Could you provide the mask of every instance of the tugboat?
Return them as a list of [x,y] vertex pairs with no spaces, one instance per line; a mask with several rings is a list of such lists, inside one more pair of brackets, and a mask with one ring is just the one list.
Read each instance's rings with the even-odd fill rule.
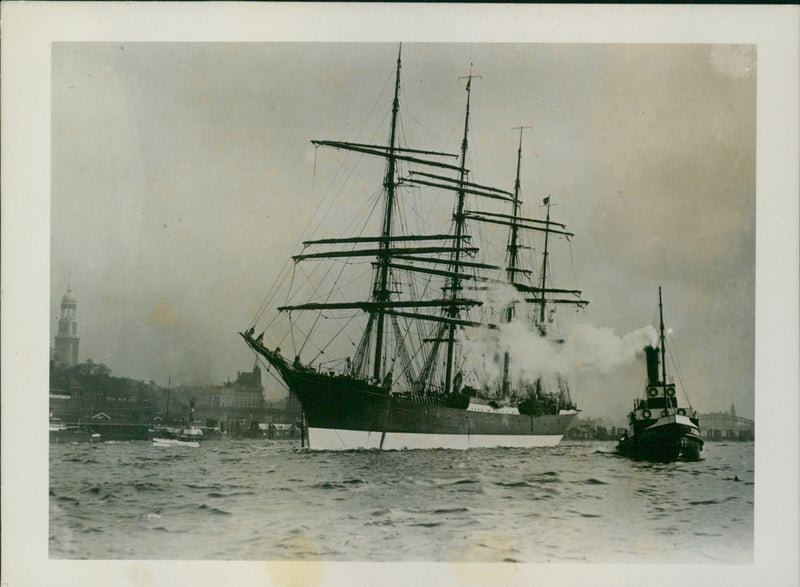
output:
[[658,347],[649,346],[645,348],[648,381],[643,398],[634,400],[634,408],[628,415],[629,427],[618,442],[618,451],[620,455],[640,460],[659,462],[672,462],[677,460],[692,461],[699,460],[703,445],[696,411],[689,406],[688,409],[679,406],[674,382],[668,379],[666,371],[666,356],[661,288],[659,287],[660,342]]

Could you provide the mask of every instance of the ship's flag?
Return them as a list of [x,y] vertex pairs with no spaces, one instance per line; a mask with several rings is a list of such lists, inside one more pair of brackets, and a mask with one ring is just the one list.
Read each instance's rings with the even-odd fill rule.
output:
[[550,196],[548,196],[544,198],[543,203],[545,205],[549,204]]

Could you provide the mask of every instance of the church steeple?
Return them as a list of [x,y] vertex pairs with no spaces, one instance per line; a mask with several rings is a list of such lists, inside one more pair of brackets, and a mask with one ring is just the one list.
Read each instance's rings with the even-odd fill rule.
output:
[[70,273],[70,281],[66,293],[62,296],[60,316],[58,324],[58,333],[55,338],[55,363],[69,367],[79,364],[79,338],[77,332],[77,323],[76,316],[77,304],[76,299],[71,290],[71,271]]

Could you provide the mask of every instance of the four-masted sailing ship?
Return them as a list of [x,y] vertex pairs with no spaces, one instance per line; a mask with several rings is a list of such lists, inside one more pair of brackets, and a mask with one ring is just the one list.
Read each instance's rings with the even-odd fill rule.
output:
[[[549,336],[555,308],[567,305],[580,309],[587,304],[578,290],[552,288],[547,280],[551,273],[548,259],[553,238],[570,238],[565,226],[550,219],[550,197],[544,198],[545,219],[528,218],[521,214],[520,177],[523,135],[520,129],[515,182],[512,191],[472,182],[468,162],[472,71],[466,78],[466,107],[460,153],[452,154],[400,146],[399,120],[401,55],[398,51],[388,145],[325,140],[312,141],[313,145],[385,160],[381,198],[380,233],[307,240],[293,264],[340,262],[339,276],[350,265],[368,258],[371,262],[369,299],[330,301],[353,287],[340,286],[333,277],[329,290],[314,282],[321,300],[281,305],[277,309],[290,320],[299,313],[315,315],[312,327],[303,333],[307,340],[315,335],[314,326],[329,319],[345,323],[340,332],[356,318],[361,318],[360,334],[352,338],[350,352],[332,361],[317,361],[329,346],[315,342],[319,355],[311,360],[301,358],[303,346],[285,358],[278,345],[269,345],[256,333],[255,321],[241,335],[254,352],[272,367],[301,405],[304,417],[304,441],[312,449],[526,447],[557,445],[578,411],[571,398],[566,378],[561,375],[526,378],[512,363],[511,353],[498,347],[492,358],[502,376],[491,382],[477,380],[470,370],[469,356],[464,350],[464,332],[469,329],[490,338],[511,321],[525,321],[532,336]],[[427,233],[410,230],[407,222],[400,219],[405,193],[418,189],[454,196],[448,229]],[[504,230],[505,249],[499,262],[489,262],[470,226]],[[533,236],[543,241],[540,267],[526,267],[521,253]],[[490,309],[494,288],[510,288],[517,297],[498,311]]]

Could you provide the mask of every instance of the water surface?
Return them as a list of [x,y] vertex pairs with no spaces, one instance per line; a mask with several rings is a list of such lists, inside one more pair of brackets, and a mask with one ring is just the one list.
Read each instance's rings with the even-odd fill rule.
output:
[[314,452],[298,448],[297,441],[225,440],[202,442],[200,448],[156,447],[145,441],[61,444],[50,447],[50,558],[107,559],[168,559],[392,561],[753,563],[754,443],[706,443],[700,463],[644,464],[616,456],[613,442],[565,442],[555,448],[392,451]]

